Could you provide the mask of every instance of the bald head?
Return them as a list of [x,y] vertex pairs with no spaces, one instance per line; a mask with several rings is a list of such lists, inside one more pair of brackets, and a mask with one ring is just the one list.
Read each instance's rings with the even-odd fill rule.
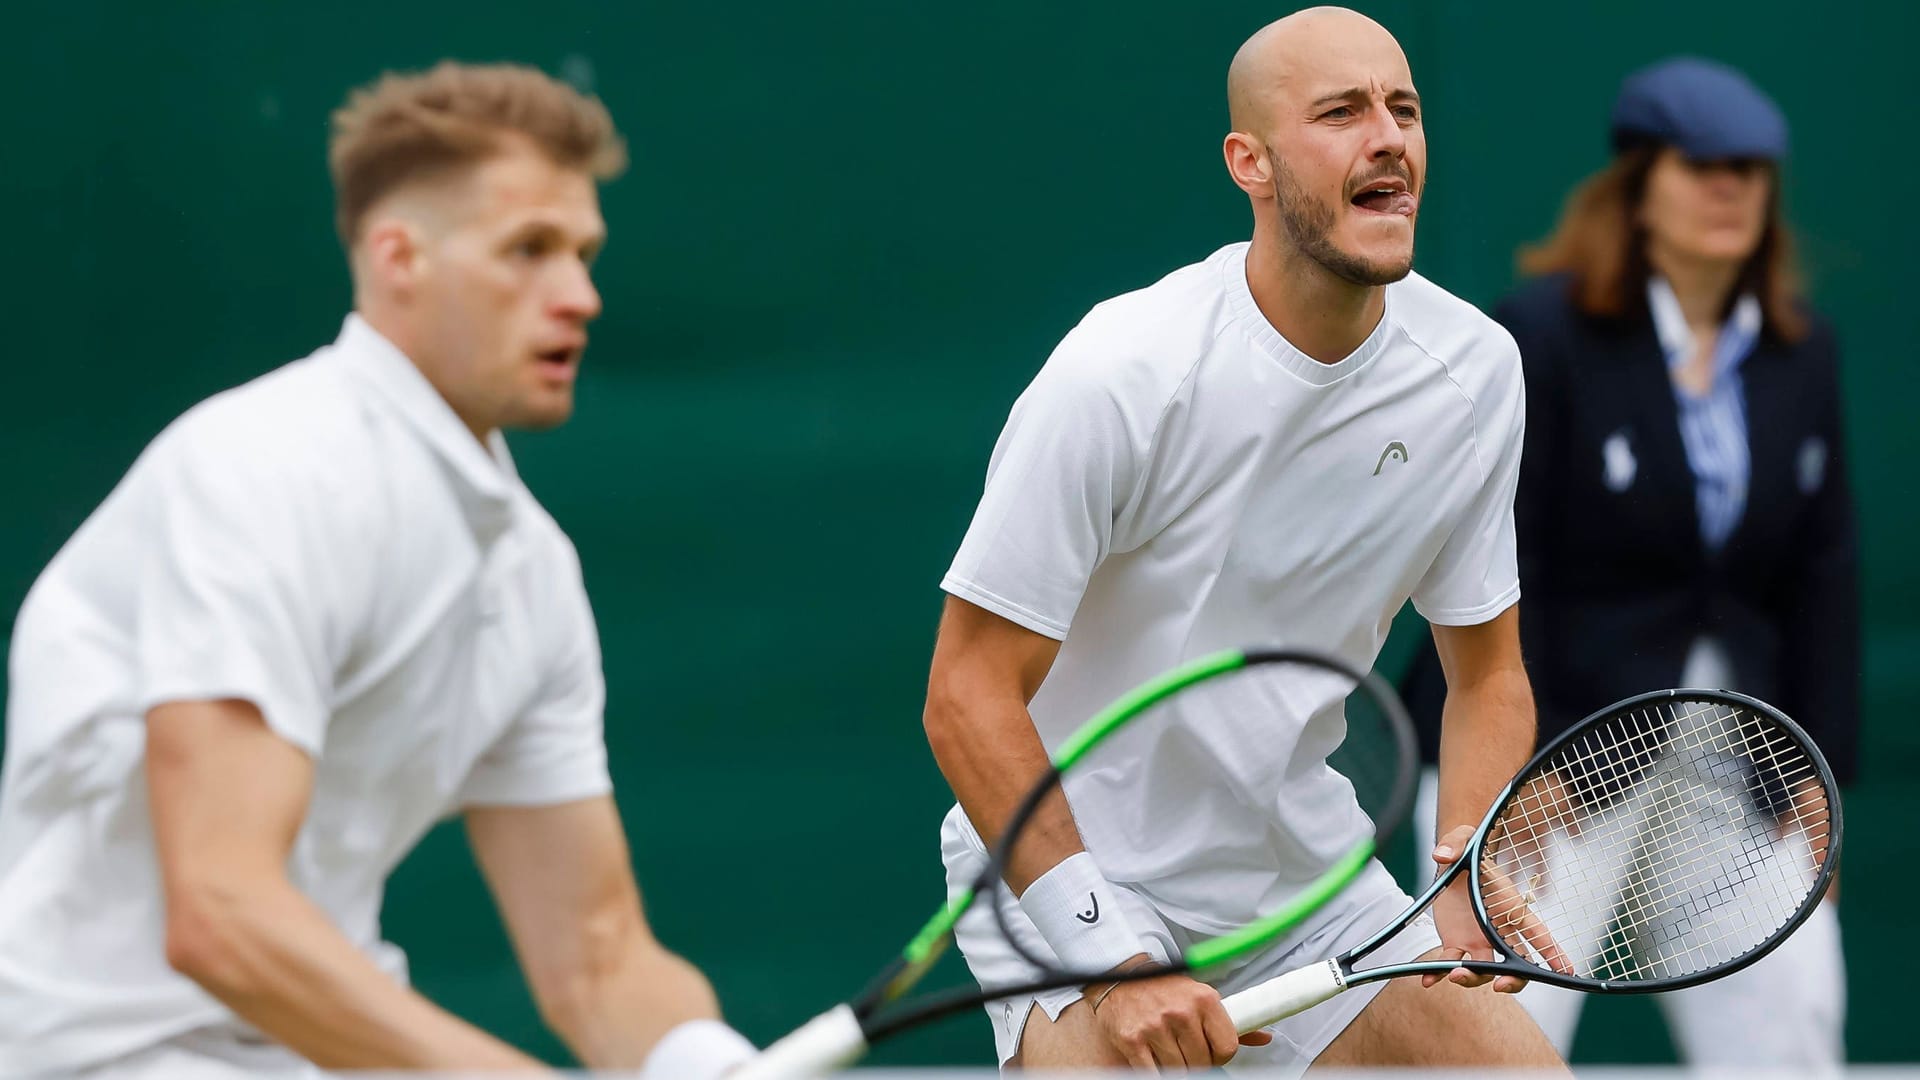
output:
[[1404,54],[1391,33],[1373,19],[1347,8],[1326,6],[1304,9],[1265,26],[1249,38],[1235,54],[1228,72],[1228,99],[1232,129],[1263,137],[1271,129],[1273,116],[1304,91],[1334,82],[1351,82],[1357,72],[1398,78],[1410,88],[1411,80]]
[[1411,268],[1415,219],[1425,176],[1426,146],[1421,106],[1403,51],[1386,28],[1357,12],[1337,7],[1313,7],[1262,28],[1240,47],[1230,66],[1228,91],[1233,129],[1222,141],[1229,176],[1249,195],[1255,219],[1255,247],[1273,253],[1274,265],[1286,264],[1354,286],[1371,288],[1404,278]]

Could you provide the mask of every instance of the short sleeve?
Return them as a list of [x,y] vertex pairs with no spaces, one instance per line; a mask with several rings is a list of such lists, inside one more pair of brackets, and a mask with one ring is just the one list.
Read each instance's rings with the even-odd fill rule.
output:
[[985,491],[966,535],[941,585],[945,591],[1045,636],[1063,640],[1091,576],[1112,548],[1116,519],[1122,513],[1139,475],[1140,437],[1112,383],[1102,378],[1098,364],[1063,343],[1013,408],[991,457]]
[[555,603],[541,637],[552,643],[539,693],[534,701],[481,756],[462,786],[458,803],[464,806],[531,806],[560,804],[607,794],[612,789],[604,740],[605,686],[597,630],[573,548],[562,540],[563,555],[553,557],[565,567],[565,579],[554,584]]
[[1501,352],[1490,390],[1475,402],[1476,455],[1484,470],[1482,480],[1412,597],[1416,610],[1431,623],[1452,626],[1476,625],[1490,620],[1518,601],[1520,595],[1514,513],[1525,429],[1524,381],[1517,349],[1505,332],[1500,332]]
[[358,564],[349,545],[339,544],[334,518],[346,508],[329,504],[325,488],[286,455],[263,451],[253,432],[223,422],[216,416],[190,414],[158,439],[128,477],[128,497],[140,500],[149,529],[132,556],[138,560],[135,594],[136,703],[141,712],[170,701],[243,699],[258,707],[271,730],[312,756],[320,754],[332,708],[334,671],[350,640],[351,620],[344,608],[355,591],[344,580]]

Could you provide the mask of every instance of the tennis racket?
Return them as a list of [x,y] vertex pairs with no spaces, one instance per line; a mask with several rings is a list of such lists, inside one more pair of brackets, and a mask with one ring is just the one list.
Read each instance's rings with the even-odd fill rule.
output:
[[[1255,649],[1221,652],[1196,659],[1138,687],[1090,719],[1055,751],[1051,767],[1016,808],[971,888],[950,899],[858,997],[814,1018],[729,1075],[735,1080],[759,1080],[812,1075],[853,1064],[874,1042],[998,998],[1096,982],[1126,981],[1218,966],[1259,948],[1295,928],[1358,877],[1409,814],[1416,781],[1417,749],[1411,722],[1399,697],[1384,680],[1330,657],[1297,650]],[[1149,964],[1120,973],[1066,970],[1050,959],[1027,955],[1041,973],[1029,982],[980,990],[971,986],[904,1003],[900,999],[933,967],[958,920],[978,896],[992,896],[1002,879],[1007,858],[1044,798],[1098,745],[1178,697],[1179,706],[1230,710],[1258,725],[1259,711],[1299,697],[1302,679],[1336,680],[1343,694],[1351,690],[1345,711],[1346,733],[1327,762],[1351,783],[1372,827],[1288,904],[1233,933],[1201,943],[1169,965]],[[1003,921],[1001,905],[987,901]]]
[[[1594,714],[1542,749],[1499,796],[1460,856],[1391,924],[1339,957],[1292,971],[1223,1000],[1241,1033],[1264,1027],[1356,986],[1398,977],[1465,969],[1602,993],[1665,991],[1695,985],[1733,973],[1772,951],[1812,913],[1834,873],[1841,840],[1840,806],[1831,770],[1807,735],[1780,711],[1747,696],[1712,690],[1664,690],[1631,698]],[[1415,918],[1462,872],[1467,873],[1475,917],[1504,960],[1414,962],[1357,970],[1355,965]]]

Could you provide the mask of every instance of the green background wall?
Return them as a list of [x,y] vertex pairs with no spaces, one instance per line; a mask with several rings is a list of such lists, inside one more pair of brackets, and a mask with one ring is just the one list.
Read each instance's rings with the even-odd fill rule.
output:
[[[1218,162],[1225,63],[1244,36],[1288,8],[1243,2],[594,4],[581,1],[292,5],[81,1],[16,5],[9,21],[0,197],[9,225],[1,268],[11,406],[1,427],[0,606],[12,612],[34,575],[163,423],[196,400],[330,341],[349,299],[324,177],[325,116],[352,84],[441,57],[529,61],[598,91],[632,140],[635,168],[603,194],[613,238],[598,275],[607,299],[571,426],[514,443],[525,477],[579,544],[602,628],[610,687],[609,742],[643,887],[660,934],[711,972],[734,1022],[763,1041],[848,992],[918,921],[941,887],[934,831],[948,800],[919,732],[920,697],[945,562],[963,531],[1004,411],[1058,338],[1086,308],[1245,235],[1249,216]],[[1678,50],[1742,64],[1778,96],[1796,126],[1789,192],[1817,299],[1841,326],[1866,537],[1869,710],[1865,776],[1850,798],[1844,919],[1853,957],[1850,1048],[1858,1060],[1920,1059],[1905,980],[1865,969],[1869,942],[1911,937],[1897,894],[1920,884],[1915,837],[1920,580],[1906,540],[1914,534],[1911,304],[1896,299],[1914,247],[1910,5],[1903,3],[1407,2],[1364,5],[1402,38],[1427,103],[1432,166],[1418,268],[1482,305],[1509,286],[1514,245],[1546,230],[1567,186],[1603,161],[1606,107],[1625,70]],[[418,985],[454,1010],[541,1052],[558,1053],[533,1014],[456,829],[437,832],[392,883],[387,927],[412,953]],[[1650,1004],[1636,999],[1595,1004],[1576,1056],[1614,1062],[1671,1060]],[[991,1051],[984,1024],[970,1018],[912,1037],[879,1056],[894,1062],[985,1062]],[[1384,664],[1394,668],[1417,627],[1404,625]]]

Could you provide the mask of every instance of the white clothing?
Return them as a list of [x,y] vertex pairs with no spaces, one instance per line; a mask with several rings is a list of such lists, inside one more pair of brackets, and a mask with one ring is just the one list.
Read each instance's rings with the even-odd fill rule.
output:
[[[1713,982],[1656,995],[1683,1061],[1692,1067],[1764,1067],[1838,1071],[1844,1062],[1845,976],[1836,904],[1821,903],[1808,920],[1772,952],[1750,966]],[[1570,1054],[1587,993],[1536,982],[1518,997],[1564,1059]],[[1435,837],[1438,771],[1430,767],[1423,774],[1413,814],[1416,838]],[[1559,941],[1572,955],[1592,955],[1605,928],[1605,916],[1596,916],[1575,941]],[[1561,837],[1548,857],[1571,878],[1579,879],[1585,872],[1562,861],[1579,858],[1579,848]],[[1430,881],[1434,868],[1429,860],[1422,881]],[[1686,685],[1707,685],[1684,678]]]
[[[1336,899],[1287,937],[1208,976],[1208,983],[1227,996],[1298,968],[1339,955],[1382,929],[1412,902],[1376,860]],[[1385,982],[1362,985],[1269,1027],[1276,1039],[1266,1047],[1241,1047],[1230,1068],[1252,1068],[1275,1078],[1299,1076],[1385,986]],[[1008,945],[986,904],[999,903],[1021,944],[1037,956],[1052,958],[1052,950],[1003,884],[990,899],[981,895],[955,927],[955,939],[975,978],[984,987],[1008,987],[1034,978],[1041,974]],[[992,1000],[983,1006],[994,1030],[998,1060],[1003,1066],[1018,1049],[1033,1006],[1039,1005],[1051,1021],[1083,995],[1078,987]],[[1170,922],[1147,899],[1128,889],[1115,889],[1130,924],[1143,934],[1143,950],[1163,962],[1210,937]],[[942,853],[949,868],[947,886],[950,898],[970,887],[987,862],[986,848],[964,823],[950,820],[942,831]],[[1368,967],[1412,961],[1440,944],[1430,917],[1424,913],[1369,956]]]
[[108,1061],[76,1069],[38,1075],[34,1080],[261,1080],[322,1080],[325,1075],[317,1066],[282,1046],[222,1027],[188,1032]]
[[[1316,649],[1370,669],[1395,615],[1409,598],[1429,621],[1458,626],[1491,620],[1519,597],[1511,511],[1522,438],[1524,398],[1518,352],[1509,334],[1477,310],[1416,275],[1386,288],[1385,315],[1364,343],[1339,363],[1320,364],[1288,345],[1256,307],[1245,277],[1246,244],[1236,244],[1147,288],[1098,305],[1062,342],[1016,404],[993,453],[984,496],[942,588],[1064,645],[1029,709],[1049,751],[1099,709],[1145,679],[1212,650],[1268,643]],[[1228,709],[1210,692],[1172,701],[1161,719],[1121,731],[1064,781],[1086,847],[1109,879],[1141,893],[1169,922],[1211,935],[1234,929],[1287,901],[1371,829],[1347,782],[1324,762],[1344,736],[1347,681],[1324,672],[1294,669],[1223,692],[1247,695]]]
[[195,407],[161,433],[34,583],[12,636],[5,781],[0,788],[0,1074],[83,1067],[156,1045],[185,1032],[233,1021],[224,1007],[165,963],[163,906],[142,770],[146,711],[164,701],[240,698],[258,705],[269,728],[315,760],[312,802],[287,864],[288,878],[356,944],[400,980],[405,959],[380,937],[379,915],[386,876],[436,821],[471,804],[555,804],[609,791],[602,734],[603,686],[596,633],[573,547],[520,481],[497,433],[484,449],[413,365],[365,322],[350,316],[336,344]]

